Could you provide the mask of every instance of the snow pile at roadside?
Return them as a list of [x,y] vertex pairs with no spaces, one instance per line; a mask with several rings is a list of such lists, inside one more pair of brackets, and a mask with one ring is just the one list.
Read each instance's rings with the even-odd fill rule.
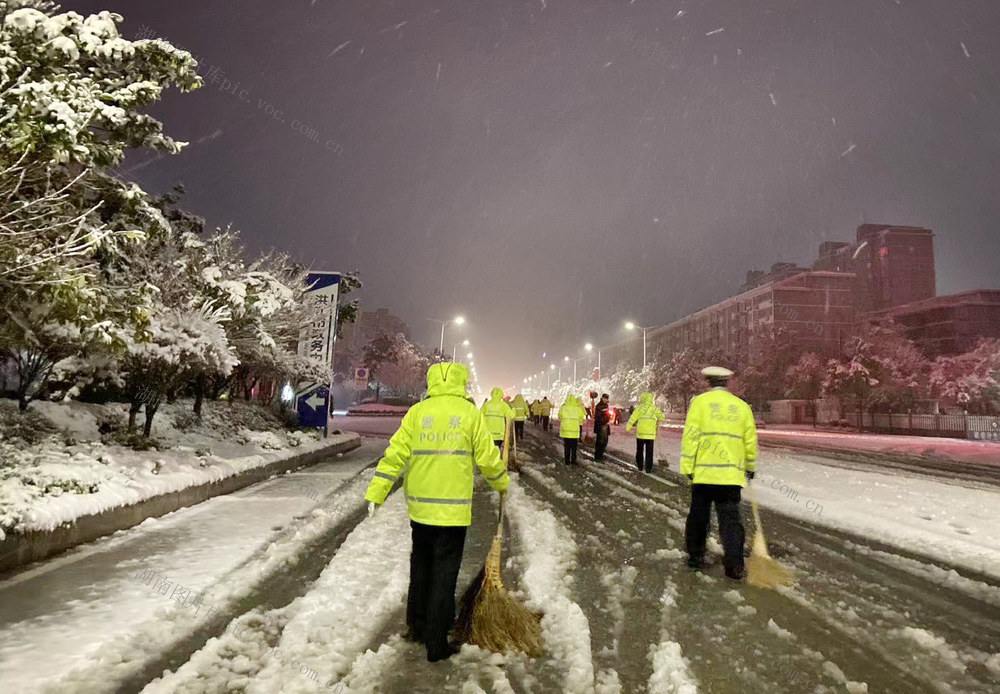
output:
[[[142,501],[152,497],[219,480],[298,454],[351,440],[355,434],[343,434],[323,440],[315,432],[258,431],[220,424],[226,418],[228,405],[206,405],[206,422],[183,431],[173,426],[174,417],[182,417],[181,406],[164,409],[153,432],[155,439],[170,449],[137,451],[117,445],[105,445],[99,440],[98,421],[121,414],[121,405],[100,406],[74,402],[60,403],[37,402],[31,405],[60,430],[34,444],[20,447],[9,441],[0,442],[0,454],[5,462],[0,471],[0,540],[7,532],[47,531],[74,519]],[[253,416],[244,404],[232,412],[241,422]]]
[[544,508],[541,503],[526,495],[519,485],[512,484],[509,490],[506,509],[511,526],[518,538],[518,550],[522,555],[523,571],[523,584],[527,593],[526,604],[530,609],[544,613],[541,625],[545,650],[565,667],[563,692],[570,694],[590,694],[594,692],[595,673],[592,660],[589,623],[582,609],[572,599],[572,578],[570,574],[576,564],[576,544],[570,531],[558,521],[552,511]]
[[[177,643],[209,625],[220,614],[233,613],[236,605],[261,586],[275,579],[311,545],[318,539],[363,510],[363,494],[373,476],[373,469],[356,476],[329,496],[308,515],[244,564],[217,579],[200,596],[199,608],[177,605],[164,596],[164,607],[157,609],[153,617],[127,633],[103,643],[95,656],[95,661],[75,669],[51,689],[60,694],[95,694],[116,692],[121,685]],[[217,685],[209,691],[226,691],[228,681],[253,674],[262,667],[252,657],[259,642],[265,641],[283,625],[285,618],[281,613],[261,615],[253,611],[230,623],[222,635],[213,638],[180,669],[147,687],[148,692],[206,691],[202,686],[207,682]]]
[[[303,675],[300,670],[277,658],[266,663],[247,690],[248,694],[313,692],[330,683],[335,683],[352,669],[352,665],[404,606],[409,574],[410,530],[403,494],[393,494],[373,518],[362,523],[352,532],[309,592],[283,610],[288,619],[277,646],[286,659],[294,658],[302,665],[317,673],[316,677]],[[357,680],[357,668],[353,670],[351,680],[345,683],[352,689],[365,690]]]

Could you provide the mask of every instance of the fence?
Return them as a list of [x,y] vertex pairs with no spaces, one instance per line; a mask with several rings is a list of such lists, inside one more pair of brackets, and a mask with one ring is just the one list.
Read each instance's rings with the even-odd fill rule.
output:
[[958,415],[952,414],[938,415],[932,414],[890,413],[865,413],[862,418],[858,412],[845,412],[843,416],[849,425],[858,428],[885,433],[894,433],[980,440],[1000,441],[1000,417],[994,416]]

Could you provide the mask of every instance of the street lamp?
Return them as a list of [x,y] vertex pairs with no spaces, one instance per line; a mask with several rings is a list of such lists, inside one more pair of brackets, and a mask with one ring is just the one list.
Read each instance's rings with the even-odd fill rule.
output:
[[[597,364],[597,368],[599,376],[601,371],[601,349],[597,347],[597,353],[598,359]],[[591,352],[595,349],[592,343],[587,343],[585,346],[586,351]]]
[[572,361],[573,365],[573,383],[575,384],[577,380],[577,363],[580,359],[572,359],[566,355],[563,360],[568,363],[568,362]]
[[629,321],[625,323],[625,328],[628,330],[633,330],[638,329],[642,331],[643,339],[643,369],[645,369],[647,364],[647,331],[651,329],[651,327],[645,327],[636,325],[633,321]]
[[455,362],[457,357],[457,346],[469,347],[470,342],[467,338],[462,342],[453,344],[453,354],[452,361]]
[[439,348],[439,353],[443,355],[445,334],[445,330],[447,326],[453,323],[457,325],[463,325],[466,319],[462,316],[458,316],[450,320],[432,319],[427,319],[433,322],[441,324],[441,334]]

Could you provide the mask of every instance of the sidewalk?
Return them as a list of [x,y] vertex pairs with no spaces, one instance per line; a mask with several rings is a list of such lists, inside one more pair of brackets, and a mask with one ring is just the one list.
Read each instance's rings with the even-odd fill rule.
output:
[[[135,528],[70,551],[0,583],[0,670],[10,691],[31,692],[97,656],[112,654],[120,640],[152,624],[162,635],[181,630],[188,624],[173,617],[179,598],[192,599],[222,587],[227,591],[241,591],[244,582],[234,579],[232,573],[294,523],[294,519],[308,516],[327,502],[327,494],[368,466],[378,453],[377,445],[369,444],[341,458],[317,464],[146,522]],[[363,504],[360,492],[332,509],[339,513]],[[211,599],[202,604],[204,612],[214,608]]]

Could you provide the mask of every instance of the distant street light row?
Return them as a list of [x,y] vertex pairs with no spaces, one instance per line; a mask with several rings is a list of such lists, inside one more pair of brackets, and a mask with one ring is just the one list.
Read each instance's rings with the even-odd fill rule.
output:
[[[439,346],[439,354],[444,355],[445,343],[445,334],[447,326],[454,324],[460,326],[466,324],[466,319],[460,315],[452,319],[446,320],[431,318],[427,320],[441,324],[441,332]],[[465,356],[468,361],[473,382],[472,384],[476,389],[480,394],[482,391],[478,383],[478,376],[474,360],[474,353],[470,351]],[[453,348],[452,361],[457,361],[457,348],[460,346],[467,348],[471,346],[470,339],[465,339],[461,342],[452,344]]]
[[[562,380],[562,367],[552,362],[548,370],[534,374],[523,379],[523,384],[527,385],[531,383],[545,375],[547,379],[547,388],[551,388],[550,376],[553,371],[557,371],[557,382]],[[630,331],[641,330],[643,338],[643,370],[647,365],[647,333],[652,327],[638,325],[632,321],[624,322],[624,328]],[[593,343],[587,342],[582,349],[589,353],[597,352],[597,371],[601,373],[602,348],[595,347]],[[571,361],[573,365],[573,382],[577,381],[577,362],[584,357],[573,358],[565,355],[563,361],[567,366]]]

